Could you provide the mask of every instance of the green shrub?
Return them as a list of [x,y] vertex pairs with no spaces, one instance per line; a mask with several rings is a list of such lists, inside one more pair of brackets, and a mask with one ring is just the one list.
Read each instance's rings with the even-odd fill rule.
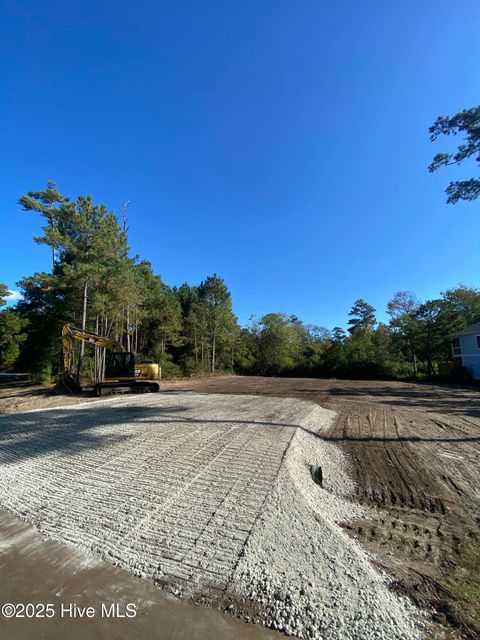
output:
[[181,376],[183,372],[181,368],[176,364],[168,360],[161,363],[162,378],[169,378]]
[[52,383],[52,366],[50,362],[42,362],[35,366],[32,372],[32,378],[36,384],[47,385]]

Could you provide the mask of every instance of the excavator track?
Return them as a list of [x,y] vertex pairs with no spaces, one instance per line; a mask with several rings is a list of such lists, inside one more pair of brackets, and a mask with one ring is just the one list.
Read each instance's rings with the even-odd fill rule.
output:
[[117,382],[108,382],[98,383],[94,388],[95,392],[98,397],[103,397],[114,394],[137,393],[155,393],[160,391],[160,386],[158,382],[152,381],[121,381]]

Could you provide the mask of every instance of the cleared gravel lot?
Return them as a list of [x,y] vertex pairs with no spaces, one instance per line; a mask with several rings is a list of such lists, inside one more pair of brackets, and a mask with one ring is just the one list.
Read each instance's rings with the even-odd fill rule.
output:
[[[415,638],[421,635],[412,605],[388,590],[388,578],[374,569],[367,554],[340,527],[338,522],[365,516],[364,510],[349,500],[353,490],[346,459],[337,446],[316,436],[331,427],[333,413],[316,405],[293,399],[172,392],[156,395],[137,396],[0,417],[0,492],[2,505],[34,525],[51,538],[89,550],[139,576],[147,578],[174,594],[228,608],[233,612],[303,638]],[[325,471],[324,488],[314,485],[307,464],[321,464]]]
[[235,401],[236,410],[231,410],[231,399],[185,394],[130,397],[78,407],[12,415],[1,419],[2,446],[0,452],[2,499],[4,506],[40,527],[44,532],[68,542],[90,547],[138,574],[201,590],[211,585],[223,589],[240,550],[274,481],[285,449],[292,435],[293,408],[293,402],[260,401],[246,398]]

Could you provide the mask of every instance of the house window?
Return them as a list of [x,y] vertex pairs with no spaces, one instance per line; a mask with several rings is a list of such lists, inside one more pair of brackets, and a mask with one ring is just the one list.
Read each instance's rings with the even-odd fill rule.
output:
[[480,335],[477,335],[476,338],[477,348],[480,349]]
[[[461,356],[461,348],[460,339],[458,338],[452,338],[452,352],[453,356]],[[477,345],[480,338],[478,335],[477,340]]]

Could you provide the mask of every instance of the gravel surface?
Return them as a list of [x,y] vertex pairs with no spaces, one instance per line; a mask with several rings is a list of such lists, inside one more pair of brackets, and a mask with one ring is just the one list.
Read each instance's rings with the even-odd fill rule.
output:
[[[420,638],[425,627],[410,601],[395,594],[388,587],[390,579],[374,568],[367,553],[341,529],[339,523],[366,516],[366,511],[347,499],[353,488],[348,476],[348,463],[339,448],[299,429],[293,437],[274,488],[246,545],[245,552],[232,580],[243,594],[260,603],[261,614],[256,617],[271,627],[301,638],[328,639],[354,639],[381,638],[386,640]],[[310,464],[322,465],[324,480],[322,488],[313,483],[310,472]],[[319,408],[314,414],[326,411]]]
[[[367,515],[349,499],[353,488],[348,475],[348,461],[337,447],[314,436],[315,432],[329,427],[334,413],[307,402],[288,399],[182,393],[176,392],[100,401],[86,405],[0,416],[0,503],[53,538],[96,552],[106,559],[183,597],[235,596],[239,614],[255,611],[254,619],[302,638],[418,638],[422,626],[413,607],[388,589],[387,578],[374,569],[366,553],[342,531],[338,523]],[[312,464],[321,465],[325,479],[322,488],[314,484],[308,466]]]

